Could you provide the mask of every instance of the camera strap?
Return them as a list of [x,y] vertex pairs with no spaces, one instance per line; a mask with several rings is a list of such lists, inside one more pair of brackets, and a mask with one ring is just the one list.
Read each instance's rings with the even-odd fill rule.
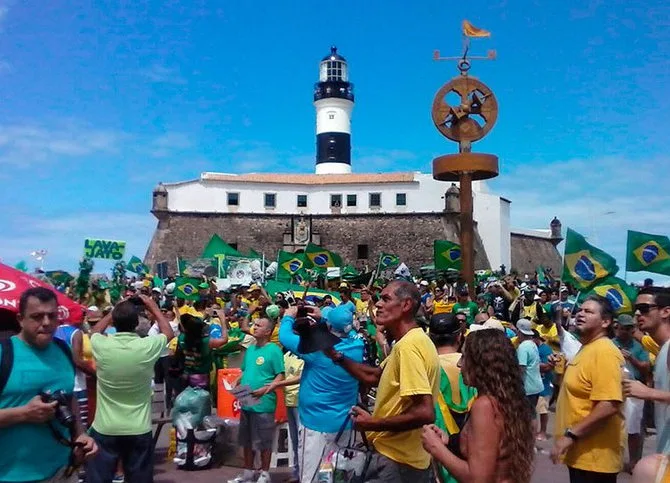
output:
[[70,434],[70,439],[65,438],[63,434],[56,428],[52,421],[47,423],[51,431],[54,438],[61,444],[70,448],[70,451],[68,459],[68,465],[63,476],[67,477],[71,476],[77,469],[81,465],[76,463],[75,458],[75,454],[74,452],[77,447],[84,447],[83,443],[75,441],[73,427],[69,427],[68,430]]

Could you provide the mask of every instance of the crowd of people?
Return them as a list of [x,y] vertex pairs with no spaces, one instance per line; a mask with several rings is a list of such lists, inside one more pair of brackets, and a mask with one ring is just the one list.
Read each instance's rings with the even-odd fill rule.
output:
[[[100,286],[92,293],[83,324],[59,321],[55,292],[43,287],[30,288],[20,298],[17,335],[2,340],[0,376],[0,441],[6,450],[0,460],[0,482],[73,482],[82,477],[93,483],[153,481],[154,453],[151,419],[152,384],[165,384],[168,405],[187,387],[209,390],[216,398],[214,371],[239,361],[241,377],[237,384],[251,388],[251,401],[241,407],[238,441],[244,457],[244,470],[233,482],[269,482],[278,398],[284,398],[294,459],[292,480],[303,482],[326,481],[342,468],[333,456],[342,448],[360,456],[359,482],[530,482],[540,441],[553,438],[552,461],[568,466],[570,482],[614,482],[621,471],[631,472],[636,482],[659,481],[670,477],[667,455],[670,450],[670,386],[668,352],[670,337],[670,290],[651,286],[640,290],[632,315],[615,313],[607,299],[596,295],[582,296],[559,282],[509,276],[479,281],[473,293],[466,285],[424,280],[396,280],[357,287],[337,282],[337,294],[315,297],[303,292],[268,293],[261,283],[220,292],[214,283],[203,279],[197,299],[185,301],[174,296],[174,284],[130,283],[122,301],[112,306]],[[657,444],[654,456],[642,457],[644,437],[649,426],[656,426]],[[556,412],[553,436],[548,434],[549,413]],[[655,418],[644,417],[652,407]]]

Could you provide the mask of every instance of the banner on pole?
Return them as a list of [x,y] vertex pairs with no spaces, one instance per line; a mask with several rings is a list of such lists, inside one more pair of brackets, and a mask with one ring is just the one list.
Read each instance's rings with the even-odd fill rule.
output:
[[84,250],[84,256],[88,258],[110,259],[118,261],[123,259],[125,253],[126,243],[125,241],[104,240],[96,239],[85,239]]

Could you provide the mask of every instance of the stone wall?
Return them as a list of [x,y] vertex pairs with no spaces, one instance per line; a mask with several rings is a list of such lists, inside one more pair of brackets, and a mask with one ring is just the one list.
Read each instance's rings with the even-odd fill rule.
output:
[[562,268],[562,258],[553,241],[548,239],[518,234],[511,234],[511,270],[516,272],[521,275],[527,274],[532,275],[539,266],[547,268],[551,268],[553,276],[557,278],[560,277]]
[[[320,235],[320,245],[341,255],[345,263],[357,265],[357,245],[368,245],[368,266],[373,270],[381,252],[396,254],[412,270],[417,270],[420,266],[433,263],[433,241],[437,239],[458,240],[458,216],[453,214],[414,213],[387,215],[328,215],[312,217],[312,231]],[[228,243],[237,244],[238,251],[245,252],[252,248],[275,260],[278,250],[282,249],[284,232],[290,231],[291,215],[263,215],[182,213],[154,212],[159,221],[144,261],[152,268],[156,262],[167,261],[170,273],[176,271],[176,258],[198,258],[212,234],[217,234]],[[475,235],[475,269],[490,268],[480,237]]]

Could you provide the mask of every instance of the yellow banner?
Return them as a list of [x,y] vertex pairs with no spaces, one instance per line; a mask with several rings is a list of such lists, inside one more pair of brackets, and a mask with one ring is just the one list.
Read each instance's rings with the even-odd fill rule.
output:
[[490,37],[492,32],[482,29],[478,28],[474,26],[467,20],[463,20],[462,25],[463,36],[464,35],[468,37],[479,38]]

